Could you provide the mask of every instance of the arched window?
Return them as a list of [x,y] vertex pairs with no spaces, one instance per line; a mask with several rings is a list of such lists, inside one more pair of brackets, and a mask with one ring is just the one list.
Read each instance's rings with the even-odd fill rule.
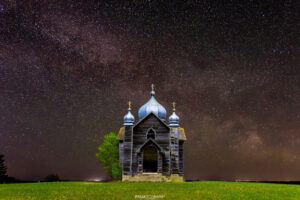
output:
[[153,129],[150,129],[147,134],[147,139],[151,138],[154,139],[155,139],[155,133]]

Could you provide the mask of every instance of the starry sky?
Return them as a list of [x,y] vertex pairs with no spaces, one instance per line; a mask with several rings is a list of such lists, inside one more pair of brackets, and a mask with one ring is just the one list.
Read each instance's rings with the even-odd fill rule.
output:
[[176,101],[177,113],[181,118],[180,125],[186,130],[187,140],[185,146],[185,178],[205,180],[300,180],[300,81],[299,58],[299,16],[296,1],[287,0],[277,1],[196,1],[147,0],[117,1],[83,0],[75,1],[33,0],[27,1],[5,0],[0,2],[0,153],[5,155],[9,175],[24,180],[41,180],[50,173],[57,173],[62,179],[77,180],[88,180],[106,178],[102,168],[95,156],[104,134],[113,131],[117,132],[122,125],[123,116],[127,113],[127,102],[132,100],[132,113],[138,119],[137,110],[150,98],[151,84],[155,85],[156,99],[171,113],[172,102]]

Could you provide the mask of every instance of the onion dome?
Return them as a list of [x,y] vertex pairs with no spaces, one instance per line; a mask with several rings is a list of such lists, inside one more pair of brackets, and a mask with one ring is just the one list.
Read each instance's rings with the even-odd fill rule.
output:
[[172,127],[178,127],[179,125],[179,117],[176,115],[175,110],[176,112],[175,105],[176,105],[174,101],[173,104],[173,112],[171,116],[169,118],[169,126]]
[[134,121],[134,117],[131,113],[131,103],[129,100],[128,105],[129,105],[128,112],[124,117],[123,120],[124,118],[124,123],[125,127],[127,125],[133,125]]
[[154,96],[155,95],[153,83],[152,85],[152,90],[150,94],[151,94],[151,96],[150,100],[139,109],[138,114],[140,120],[142,119],[150,113],[152,112],[153,113],[159,117],[162,121],[164,121],[166,120],[166,116],[167,114],[166,110],[162,105],[158,103]]

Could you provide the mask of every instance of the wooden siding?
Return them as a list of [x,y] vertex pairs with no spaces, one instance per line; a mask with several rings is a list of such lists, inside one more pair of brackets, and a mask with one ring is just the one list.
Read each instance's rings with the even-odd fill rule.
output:
[[[179,128],[170,128],[153,114],[150,114],[135,126],[124,126],[124,136],[123,140],[124,141],[120,140],[119,147],[119,157],[123,175],[135,175],[139,173],[143,172],[143,148],[139,153],[138,151],[143,145],[147,146],[148,145],[155,146],[158,152],[158,172],[164,175],[177,174],[183,176],[184,171],[183,164],[183,158],[184,154],[183,145],[184,141],[179,139],[180,132]],[[150,139],[147,139],[147,132],[152,129],[155,133],[155,138],[153,139],[155,142],[150,141]],[[149,141],[149,143],[145,142]]]
[[147,134],[150,129],[154,130],[155,134],[155,140],[158,145],[162,148],[165,153],[161,152],[159,153],[158,158],[158,170],[164,172],[162,173],[168,174],[170,170],[169,169],[169,156],[164,154],[168,154],[169,152],[170,145],[169,144],[169,127],[167,126],[162,122],[156,116],[152,114],[149,114],[141,123],[134,127],[133,132],[133,155],[134,159],[132,163],[134,173],[142,172],[142,168],[138,167],[138,163],[141,158],[138,158],[136,153],[139,148],[147,141]]
[[171,142],[170,144],[171,148],[171,169],[172,169],[171,173],[174,174],[178,174],[179,172],[179,143],[178,134],[179,136],[178,128],[171,128],[170,134]]
[[122,170],[123,168],[123,174],[127,175],[131,174],[131,169],[132,161],[131,163],[132,157],[132,126],[125,126],[124,143],[123,141],[124,145],[123,158],[122,157],[123,163]]
[[179,174],[183,176],[184,174],[184,141],[179,141]]

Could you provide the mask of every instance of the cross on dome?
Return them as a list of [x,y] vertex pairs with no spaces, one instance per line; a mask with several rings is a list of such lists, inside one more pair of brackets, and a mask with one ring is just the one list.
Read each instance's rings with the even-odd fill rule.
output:
[[154,88],[154,84],[152,82],[151,87],[152,91],[151,91],[150,95],[151,93],[151,96],[154,96],[155,94]]
[[176,105],[176,102],[173,102],[172,105],[173,105],[173,109],[175,109]]

